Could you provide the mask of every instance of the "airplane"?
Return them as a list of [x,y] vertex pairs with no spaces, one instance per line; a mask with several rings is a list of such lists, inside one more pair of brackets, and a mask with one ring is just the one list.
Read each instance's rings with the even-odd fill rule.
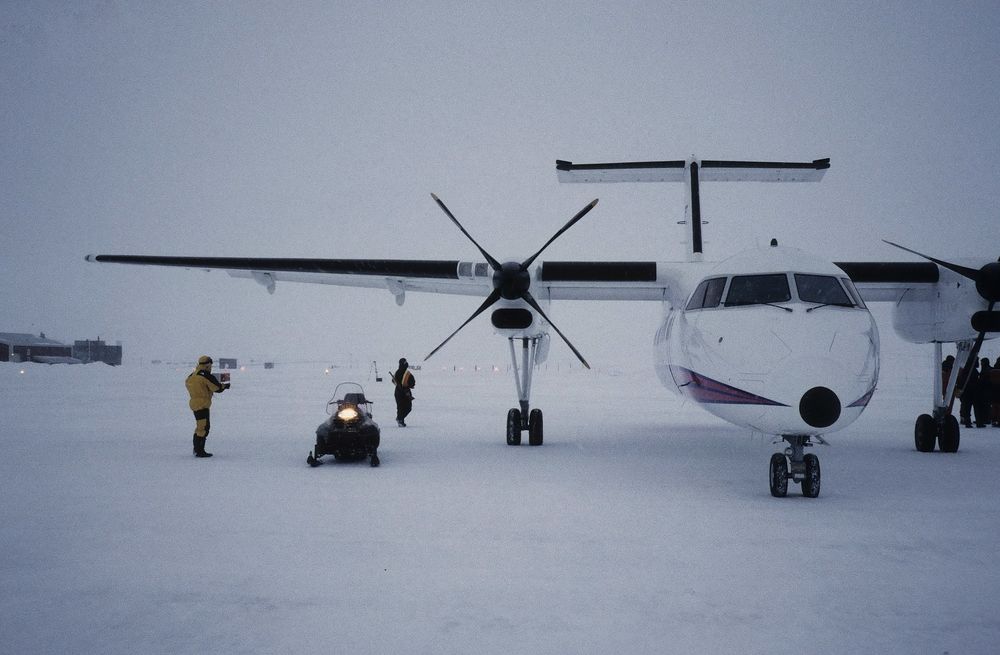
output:
[[[915,421],[914,440],[917,451],[958,451],[961,431],[951,411],[957,391],[965,387],[959,370],[969,371],[985,339],[1000,331],[1000,312],[993,309],[1000,296],[1000,262],[948,262],[890,243],[927,261],[919,262],[835,262],[771,241],[768,246],[751,248],[719,261],[706,261],[703,254],[700,184],[720,181],[819,182],[831,165],[829,158],[803,162],[703,160],[693,156],[683,160],[581,164],[556,160],[557,178],[562,183],[680,182],[686,189],[685,221],[691,233],[686,261],[536,261],[544,250],[596,206],[598,199],[589,202],[533,254],[523,260],[499,261],[477,242],[436,194],[431,198],[486,260],[320,259],[110,255],[86,255],[91,262],[225,270],[230,276],[252,279],[273,293],[279,280],[387,289],[402,306],[409,291],[484,297],[478,308],[424,359],[430,358],[463,328],[488,309],[494,331],[507,340],[519,405],[506,414],[506,444],[520,446],[525,431],[531,446],[543,445],[543,411],[529,406],[533,371],[549,354],[551,328],[587,369],[590,364],[549,317],[553,300],[662,302],[665,310],[654,337],[654,368],[661,383],[733,425],[772,435],[788,446],[770,458],[768,478],[771,495],[786,497],[789,481],[800,485],[802,495],[815,499],[821,490],[819,457],[804,450],[856,421],[875,394],[879,371],[879,331],[866,302],[894,302],[893,322],[896,332],[909,343],[934,343],[933,407]],[[957,361],[946,381],[942,380],[942,343],[957,343]]]

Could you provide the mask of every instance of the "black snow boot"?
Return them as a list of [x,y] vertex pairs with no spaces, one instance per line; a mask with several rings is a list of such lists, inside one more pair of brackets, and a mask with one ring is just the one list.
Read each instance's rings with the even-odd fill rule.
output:
[[199,458],[213,457],[212,453],[205,452],[206,437],[195,437],[194,440],[195,456]]

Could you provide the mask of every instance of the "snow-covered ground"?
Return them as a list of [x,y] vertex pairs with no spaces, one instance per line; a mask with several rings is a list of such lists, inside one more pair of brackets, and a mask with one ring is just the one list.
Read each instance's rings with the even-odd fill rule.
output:
[[[964,430],[959,454],[920,454],[913,449],[912,424],[930,397],[929,356],[887,359],[874,403],[859,421],[818,449],[824,477],[820,499],[770,497],[766,477],[772,439],[739,430],[674,397],[657,383],[651,371],[543,371],[535,378],[534,405],[545,409],[546,443],[540,448],[505,446],[504,419],[515,393],[507,373],[443,371],[429,366],[417,373],[416,404],[406,429],[395,427],[390,384],[371,381],[366,372],[302,364],[234,372],[233,388],[214,403],[208,461],[191,457],[192,421],[183,385],[187,367],[0,365],[0,653],[800,653],[993,653],[1000,642],[999,491],[1000,429]],[[382,467],[336,463],[313,469],[304,463],[334,384],[344,378],[364,383],[382,428]]]

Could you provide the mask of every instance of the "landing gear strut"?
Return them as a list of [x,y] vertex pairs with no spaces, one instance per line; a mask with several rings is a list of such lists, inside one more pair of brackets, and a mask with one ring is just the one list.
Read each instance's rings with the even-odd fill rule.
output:
[[507,445],[520,445],[522,438],[521,432],[527,430],[529,446],[538,446],[543,444],[543,418],[541,409],[529,409],[529,403],[532,375],[536,360],[540,340],[548,337],[521,337],[521,365],[519,365],[513,337],[508,340],[520,408],[511,408],[508,413],[506,424]]
[[794,482],[800,484],[803,496],[814,498],[819,496],[821,481],[821,472],[818,457],[813,454],[804,454],[804,448],[811,446],[810,437],[805,435],[785,435],[781,438],[789,444],[783,453],[776,453],[771,456],[769,471],[769,481],[771,494],[775,497],[786,497],[789,478]]
[[946,382],[944,378],[941,343],[935,343],[934,388],[934,404],[933,415],[925,414],[918,416],[914,429],[914,442],[916,450],[920,452],[934,452],[936,442],[942,452],[953,453],[958,451],[960,443],[960,429],[958,420],[952,413],[956,389],[958,381],[959,363],[966,361],[974,346],[973,341],[962,341],[957,344],[957,354]]

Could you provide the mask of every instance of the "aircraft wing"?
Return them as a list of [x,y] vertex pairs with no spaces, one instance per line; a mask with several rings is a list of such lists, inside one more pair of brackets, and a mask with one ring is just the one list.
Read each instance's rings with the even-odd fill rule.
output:
[[[90,262],[173,267],[206,270],[225,270],[230,276],[253,279],[273,293],[277,282],[296,282],[387,289],[400,300],[407,291],[486,297],[493,289],[493,271],[487,263],[455,260],[343,259],[203,257],[101,254],[85,256]],[[654,262],[554,262],[539,264],[533,274],[532,290],[538,297],[547,299],[632,300],[668,300],[680,274],[674,267]]]
[[544,289],[547,297],[553,300],[634,300],[678,301],[677,295],[681,290],[678,282],[682,275],[676,264],[670,265],[651,261],[641,262],[566,262],[552,261],[543,263],[533,287]]
[[939,279],[939,270],[936,264],[929,262],[835,262],[836,265],[846,272],[866,302],[897,302],[906,292],[929,292]]

